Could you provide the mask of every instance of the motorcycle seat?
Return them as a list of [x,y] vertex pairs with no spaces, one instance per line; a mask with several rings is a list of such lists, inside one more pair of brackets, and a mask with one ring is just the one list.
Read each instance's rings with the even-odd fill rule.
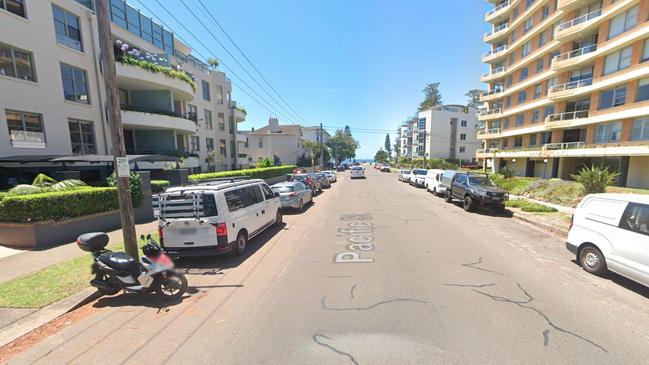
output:
[[121,252],[106,252],[99,255],[98,260],[104,264],[114,269],[119,271],[123,271],[131,273],[135,273],[139,271],[139,263],[131,256],[125,253]]

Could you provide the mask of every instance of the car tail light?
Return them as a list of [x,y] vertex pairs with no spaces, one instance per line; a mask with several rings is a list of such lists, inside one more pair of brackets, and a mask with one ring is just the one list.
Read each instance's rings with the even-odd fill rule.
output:
[[226,223],[218,223],[216,227],[216,233],[217,237],[227,236],[227,227]]
[[164,236],[163,227],[158,226],[158,236],[160,245],[164,245]]
[[287,196],[292,197],[297,197],[298,196],[297,193],[293,192],[294,193],[291,193]]

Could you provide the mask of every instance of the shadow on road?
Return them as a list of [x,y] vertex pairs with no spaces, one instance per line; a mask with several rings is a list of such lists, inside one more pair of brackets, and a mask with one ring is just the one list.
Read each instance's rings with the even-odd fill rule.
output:
[[[646,287],[638,283],[620,275],[609,271],[608,273],[601,277],[601,279],[609,280],[616,284],[621,286],[636,293],[637,294],[649,299],[649,287]],[[581,266],[577,260],[574,259],[570,261],[577,266],[581,268]]]
[[292,208],[282,208],[283,214],[286,215],[297,215],[302,214],[306,212],[313,207],[317,203],[314,201],[307,203],[304,206],[304,210],[302,211],[298,210],[300,209]]
[[[513,216],[513,212],[507,209],[505,209],[505,211],[501,213],[495,211],[489,208],[483,207],[476,207],[474,211],[469,214],[478,214],[486,216],[495,217],[508,218],[512,218]],[[453,204],[454,205],[463,210],[462,202],[458,202],[454,201]]]

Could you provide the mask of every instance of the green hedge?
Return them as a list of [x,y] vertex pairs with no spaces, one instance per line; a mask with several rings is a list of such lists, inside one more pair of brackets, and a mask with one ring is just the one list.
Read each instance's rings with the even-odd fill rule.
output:
[[6,196],[9,194],[6,192],[0,192],[0,201]]
[[98,188],[88,187],[67,191],[51,192],[23,195],[5,195],[0,202],[0,222],[32,222],[70,218],[118,209],[119,207],[116,188]]
[[545,205],[530,201],[522,199],[518,199],[514,200],[510,200],[506,202],[506,207],[512,207],[519,208],[525,212],[531,212],[548,213],[557,212],[557,209]]
[[170,181],[166,180],[151,180],[151,189],[153,193],[156,193],[164,191],[164,189],[170,186]]
[[241,176],[246,176],[251,178],[268,179],[270,178],[284,175],[288,173],[292,173],[296,166],[294,165],[282,165],[284,166],[279,166],[264,168],[259,168],[243,170],[226,171],[222,172],[206,173],[195,174],[189,175],[188,179],[190,183],[197,183],[203,181],[222,178]]

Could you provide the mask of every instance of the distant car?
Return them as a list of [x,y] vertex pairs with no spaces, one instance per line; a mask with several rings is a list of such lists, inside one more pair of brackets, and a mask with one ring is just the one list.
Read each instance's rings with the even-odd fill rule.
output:
[[382,166],[382,164],[378,163],[377,162],[374,166],[375,169],[380,170]]
[[333,171],[327,170],[321,172],[329,179],[330,183],[333,183],[337,181],[337,176]]
[[444,172],[444,170],[438,169],[429,169],[425,177],[425,187],[427,191],[431,192],[437,196],[440,192],[439,187],[442,175]]
[[310,188],[305,183],[293,181],[291,182],[283,182],[272,185],[271,188],[275,193],[279,193],[280,201],[282,208],[294,208],[303,211],[305,205],[313,201],[313,196]]
[[403,182],[409,182],[409,181],[411,174],[411,170],[403,169],[399,171],[399,180]]
[[337,172],[344,172],[345,170],[345,166],[341,165],[340,167],[339,165],[336,169]]
[[321,190],[321,184],[313,177],[309,174],[297,174],[293,175],[292,181],[296,181],[305,183],[311,189],[312,193],[312,195],[315,195],[318,190]]
[[388,165],[382,165],[380,169],[381,172],[391,172],[390,166]]
[[478,206],[483,207],[488,207],[497,212],[501,213],[505,211],[505,201],[508,200],[508,193],[496,186],[486,174],[460,172],[455,174],[451,182],[451,188],[446,191],[446,201],[451,202],[455,199],[462,200],[464,210],[468,212],[474,211]]
[[585,196],[575,210],[572,218],[571,225],[565,247],[576,256],[577,260],[584,270],[596,275],[603,275],[609,270],[649,287],[649,249],[649,197],[641,194],[593,194]]
[[329,188],[331,187],[331,183],[329,179],[325,174],[321,173],[318,172],[313,174],[316,178],[321,184],[322,188]]
[[425,183],[425,178],[427,173],[427,169],[413,169],[411,175],[409,182],[411,186],[412,185],[419,188],[420,187],[424,187]]
[[364,169],[360,166],[353,166],[351,169],[351,177],[352,179],[357,178],[366,178],[364,173]]

